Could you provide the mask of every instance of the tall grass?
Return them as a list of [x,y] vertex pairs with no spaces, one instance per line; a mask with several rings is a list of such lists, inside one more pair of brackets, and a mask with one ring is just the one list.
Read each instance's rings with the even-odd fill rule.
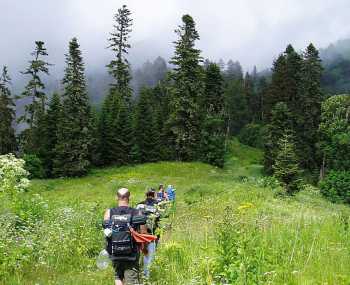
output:
[[115,190],[122,185],[131,189],[133,205],[142,200],[146,188],[160,183],[173,184],[177,187],[176,213],[165,222],[166,228],[152,267],[150,283],[155,285],[224,284],[350,284],[350,238],[349,221],[350,211],[348,207],[329,203],[322,198],[316,189],[309,187],[293,198],[286,199],[276,198],[274,184],[261,178],[259,161],[262,155],[259,151],[241,145],[235,141],[230,146],[231,153],[223,170],[199,163],[177,163],[165,162],[128,167],[94,170],[89,176],[82,178],[33,181],[29,193],[24,194],[20,205],[16,208],[3,203],[0,207],[0,284],[67,284],[82,285],[113,284],[113,273],[111,267],[104,271],[96,269],[95,259],[104,242],[99,226],[105,209],[114,205]]

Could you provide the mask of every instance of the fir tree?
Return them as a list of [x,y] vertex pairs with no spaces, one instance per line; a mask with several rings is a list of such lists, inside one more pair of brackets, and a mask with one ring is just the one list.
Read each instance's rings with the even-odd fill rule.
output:
[[130,46],[128,42],[130,37],[132,22],[131,13],[124,4],[115,16],[116,25],[114,25],[115,31],[111,33],[111,37],[108,39],[110,43],[109,47],[115,53],[115,57],[108,66],[110,74],[114,77],[114,82],[111,86],[109,93],[104,102],[100,119],[99,128],[101,151],[101,162],[104,164],[114,164],[121,165],[131,161],[132,137],[132,126],[131,117],[132,111],[131,100],[132,90],[130,86],[131,77],[129,64],[126,57]]
[[265,147],[264,158],[264,169],[267,174],[273,174],[273,166],[275,162],[277,156],[278,150],[278,141],[282,138],[284,134],[293,134],[292,127],[293,126],[292,121],[292,115],[287,106],[285,102],[281,102],[276,104],[272,111],[271,119],[270,124],[267,125],[267,136],[265,139],[265,144],[264,149]]
[[299,164],[297,156],[295,152],[295,146],[293,142],[294,140],[291,134],[286,133],[278,140],[278,149],[276,159],[273,166],[274,175],[280,182],[288,195],[292,195],[296,193],[299,189],[300,176],[301,172],[299,168]]
[[40,146],[38,146],[38,135],[42,132],[41,128],[44,124],[43,120],[45,111],[45,106],[47,97],[44,91],[45,90],[45,86],[41,79],[41,74],[48,75],[49,73],[48,67],[51,65],[43,59],[48,55],[43,41],[36,41],[35,44],[36,45],[35,49],[32,53],[33,59],[29,63],[28,67],[22,74],[30,76],[30,79],[23,92],[20,98],[30,98],[30,103],[25,106],[24,115],[18,119],[21,122],[25,122],[29,127],[21,135],[23,151],[30,153],[35,153]]
[[199,99],[203,93],[203,72],[200,65],[201,59],[199,50],[195,48],[195,42],[199,39],[199,35],[195,27],[195,23],[193,19],[189,14],[182,17],[183,24],[175,31],[179,38],[175,43],[175,54],[171,62],[175,66],[173,72],[174,87],[171,102],[171,113],[169,121],[169,126],[171,130],[175,146],[175,151],[179,160],[188,161],[194,160],[198,158],[198,148],[200,140],[200,131],[201,125],[199,109]]
[[215,64],[209,64],[205,73],[205,90],[202,102],[202,111],[204,115],[204,122],[202,127],[201,140],[201,156],[203,161],[223,168],[224,161],[225,145],[224,116],[224,103],[223,80],[220,69],[220,67]]
[[69,52],[66,56],[66,64],[65,75],[62,82],[64,86],[64,90],[62,108],[62,116],[58,124],[58,130],[57,143],[55,149],[55,156],[53,172],[55,176],[80,176],[86,174],[89,164],[89,152],[91,140],[91,112],[88,95],[86,89],[83,60],[77,39],[73,38],[69,44]]
[[128,61],[126,57],[131,46],[128,42],[132,30],[131,28],[132,24],[131,13],[127,6],[123,5],[121,9],[118,9],[118,13],[114,17],[116,24],[114,27],[115,30],[111,33],[111,37],[108,39],[110,43],[109,47],[115,54],[115,59],[112,60],[108,66],[110,74],[112,75],[116,82],[112,84],[112,88],[115,88],[118,92],[118,94],[128,101],[130,101],[132,91],[130,87],[130,79],[131,81],[130,69]]
[[242,80],[231,80],[225,89],[225,115],[227,122],[227,126],[226,135],[237,135],[244,126],[249,122],[248,105],[246,96],[244,95],[243,82]]
[[13,125],[15,118],[15,105],[8,85],[12,82],[8,74],[7,67],[5,66],[2,71],[0,78],[0,155],[10,153],[16,151],[16,142],[15,133]]
[[321,79],[323,71],[318,51],[311,43],[304,54],[304,59],[302,67],[302,87],[299,107],[302,111],[300,117],[303,119],[299,121],[300,133],[300,137],[298,145],[299,153],[302,159],[302,163],[304,167],[310,170],[315,170],[319,163],[317,156],[317,152],[316,145],[319,140],[318,134],[318,130],[320,122],[321,110],[321,105],[323,98],[323,93],[321,87]]
[[159,156],[158,144],[159,134],[159,130],[157,124],[155,111],[152,105],[153,102],[152,97],[152,89],[143,88],[141,91],[136,108],[135,125],[135,137],[137,146],[139,150],[139,162],[146,162],[157,161]]
[[117,140],[114,146],[115,149],[118,150],[116,158],[116,165],[123,165],[127,164],[131,162],[131,152],[133,145],[133,135],[132,115],[132,111],[130,105],[125,100],[121,100],[119,107],[119,112],[118,116],[116,129],[115,131],[117,135]]
[[55,157],[55,148],[58,141],[58,124],[62,119],[62,107],[59,93],[54,93],[49,103],[45,118],[45,125],[44,132],[40,135],[42,142],[42,147],[40,150],[39,156],[42,162],[47,176],[52,178],[53,164]]
[[244,79],[244,93],[247,101],[248,107],[249,117],[249,121],[252,123],[257,123],[259,120],[259,116],[260,112],[259,107],[259,100],[258,95],[255,89],[253,77],[247,72]]

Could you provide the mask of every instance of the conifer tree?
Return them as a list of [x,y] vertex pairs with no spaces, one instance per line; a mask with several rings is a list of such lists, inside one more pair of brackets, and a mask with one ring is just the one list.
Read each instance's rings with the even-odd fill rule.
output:
[[253,77],[247,72],[244,79],[244,93],[247,101],[249,117],[249,122],[254,123],[258,122],[259,114],[260,114],[259,105],[259,99],[257,93],[255,89]]
[[215,64],[209,64],[205,73],[205,90],[201,108],[204,115],[201,136],[201,157],[203,161],[223,168],[224,163],[225,145],[224,116],[224,102],[223,79],[219,66]]
[[244,95],[243,80],[231,80],[225,89],[225,115],[227,122],[227,126],[226,135],[237,135],[244,126],[249,122],[248,105],[246,96]]
[[131,30],[132,24],[131,13],[127,6],[123,4],[122,8],[118,9],[118,13],[114,17],[116,24],[114,27],[115,30],[110,34],[112,36],[107,40],[110,42],[109,47],[115,54],[115,59],[112,60],[108,66],[110,73],[116,81],[112,85],[112,89],[117,90],[119,95],[126,100],[130,102],[132,91],[130,87],[130,79],[131,81],[130,69],[128,61],[126,57],[131,46],[128,41],[130,37]]
[[47,177],[52,177],[53,165],[55,158],[55,149],[58,139],[57,140],[58,132],[58,124],[62,119],[62,108],[60,96],[58,93],[54,93],[48,105],[48,108],[46,113],[44,122],[45,122],[44,132],[40,135],[42,142],[42,147],[40,150],[39,156],[43,164]]
[[183,24],[175,31],[179,38],[175,43],[175,54],[170,62],[174,65],[173,75],[174,85],[171,102],[171,113],[169,121],[169,126],[171,130],[174,141],[176,154],[178,160],[189,161],[194,160],[198,158],[198,148],[200,140],[201,123],[199,100],[203,93],[203,72],[200,65],[201,59],[200,54],[200,50],[195,48],[195,42],[199,39],[199,35],[195,27],[195,23],[193,19],[189,14],[182,17]]
[[112,60],[108,66],[110,73],[114,79],[108,94],[103,105],[99,126],[101,153],[101,160],[102,164],[116,164],[121,165],[130,162],[131,158],[132,141],[130,138],[132,135],[132,124],[131,119],[132,109],[131,100],[132,90],[130,86],[131,77],[129,64],[126,57],[131,46],[128,41],[130,37],[132,23],[131,14],[128,8],[124,5],[115,16],[116,24],[109,40],[110,44],[109,46],[115,54],[115,59]]
[[41,75],[49,75],[48,67],[51,65],[43,59],[49,54],[44,46],[44,42],[40,41],[35,41],[35,50],[30,54],[34,57],[29,63],[28,67],[22,74],[30,76],[30,79],[23,92],[20,98],[30,98],[30,103],[25,106],[24,115],[18,119],[21,122],[25,122],[29,127],[21,135],[22,145],[24,152],[35,153],[39,147],[38,145],[38,136],[42,131],[41,129],[44,124],[43,120],[44,116],[47,97],[44,91],[45,90],[45,86],[41,79]]
[[13,125],[15,118],[15,105],[8,85],[12,82],[8,74],[7,68],[8,67],[4,66],[0,78],[0,155],[10,153],[16,151],[16,142],[15,133]]
[[299,189],[299,185],[300,177],[301,172],[299,168],[299,164],[297,156],[295,150],[294,140],[291,134],[285,132],[278,142],[278,149],[276,159],[273,166],[274,175],[280,182],[284,188],[287,195],[292,195],[296,193]]
[[320,122],[321,110],[321,104],[323,100],[323,93],[321,87],[321,80],[323,69],[318,51],[311,43],[304,54],[304,59],[302,67],[301,97],[299,107],[302,111],[300,117],[303,119],[299,121],[300,135],[299,143],[298,144],[299,154],[301,158],[302,165],[309,170],[313,170],[317,169],[319,162],[317,156],[317,152],[316,145],[319,140],[318,134],[318,130]]
[[86,173],[90,164],[89,159],[89,151],[91,140],[91,110],[87,93],[84,71],[84,65],[83,60],[77,39],[73,38],[69,44],[69,52],[66,56],[66,65],[65,74],[62,82],[64,86],[64,90],[62,106],[62,115],[58,125],[57,143],[55,149],[55,157],[53,171],[55,176],[80,176]]
[[131,152],[133,145],[133,139],[134,133],[133,135],[132,115],[131,108],[129,104],[123,100],[119,104],[119,112],[117,120],[117,123],[115,131],[118,134],[116,143],[114,147],[117,151],[119,148],[118,155],[114,158],[116,158],[116,165],[125,165],[131,162]]
[[272,111],[270,123],[267,126],[267,136],[265,139],[264,165],[264,169],[267,174],[273,174],[273,166],[275,162],[277,156],[278,150],[278,141],[282,138],[284,134],[293,134],[292,125],[293,127],[292,119],[292,115],[287,106],[285,102],[281,102],[276,104]]
[[152,100],[152,89],[144,88],[141,91],[140,96],[138,100],[136,108],[135,123],[135,137],[137,146],[139,150],[139,162],[148,162],[157,161],[159,156],[158,144],[159,134],[159,130],[157,125],[156,116],[155,110],[152,104],[154,100]]

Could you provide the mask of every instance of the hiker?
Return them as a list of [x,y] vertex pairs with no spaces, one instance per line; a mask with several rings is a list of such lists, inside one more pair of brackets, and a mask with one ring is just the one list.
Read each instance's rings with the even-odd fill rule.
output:
[[172,185],[168,185],[167,192],[166,190],[167,196],[169,201],[175,201],[176,194],[175,191],[174,187]]
[[159,188],[157,195],[157,199],[159,202],[164,201],[168,200],[167,199],[167,195],[164,188],[163,184],[161,184],[160,183]]
[[[147,228],[147,232],[150,234],[155,235],[159,224],[160,216],[159,212],[157,210],[157,206],[156,191],[152,188],[146,192],[146,199],[137,206],[137,209],[141,209],[146,217],[148,217]],[[157,241],[155,241],[148,243],[146,249],[143,260],[144,264],[144,277],[149,278],[150,273],[149,268],[150,270],[151,263],[154,257],[157,242],[159,238],[157,235]]]
[[129,206],[130,194],[129,190],[125,188],[121,188],[117,192],[116,196],[118,205],[117,207],[106,210],[104,217],[104,231],[107,241],[107,250],[113,263],[113,266],[115,270],[115,285],[134,284],[140,284],[139,263],[140,250],[135,241],[132,234],[137,232],[142,233],[147,233],[147,229],[145,225],[146,219],[142,212]]

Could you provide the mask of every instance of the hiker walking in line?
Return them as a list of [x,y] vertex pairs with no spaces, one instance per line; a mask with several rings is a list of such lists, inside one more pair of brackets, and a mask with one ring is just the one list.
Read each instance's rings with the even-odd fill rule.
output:
[[175,201],[176,195],[175,191],[177,190],[172,186],[174,185],[168,185],[167,192],[166,190],[167,196],[169,201]]
[[125,188],[122,188],[117,191],[117,207],[106,210],[104,217],[104,231],[107,241],[107,250],[113,263],[113,266],[115,270],[115,285],[140,284],[139,263],[140,250],[133,235],[137,235],[137,232],[142,233],[147,233],[147,229],[145,225],[146,219],[139,210],[129,207],[130,194],[129,190]]
[[159,188],[157,195],[157,199],[160,203],[162,201],[166,201],[168,200],[167,193],[165,191],[164,186],[165,185],[161,184],[160,183]]
[[[138,204],[137,209],[140,209],[147,218],[147,232],[152,235],[156,235],[156,230],[158,226],[160,218],[160,215],[157,209],[156,191],[152,188],[146,192],[146,199]],[[144,264],[144,277],[149,278],[150,271],[149,271],[151,264],[152,260],[153,260],[156,248],[156,241],[151,241],[153,242],[148,243],[145,251],[143,260]]]

